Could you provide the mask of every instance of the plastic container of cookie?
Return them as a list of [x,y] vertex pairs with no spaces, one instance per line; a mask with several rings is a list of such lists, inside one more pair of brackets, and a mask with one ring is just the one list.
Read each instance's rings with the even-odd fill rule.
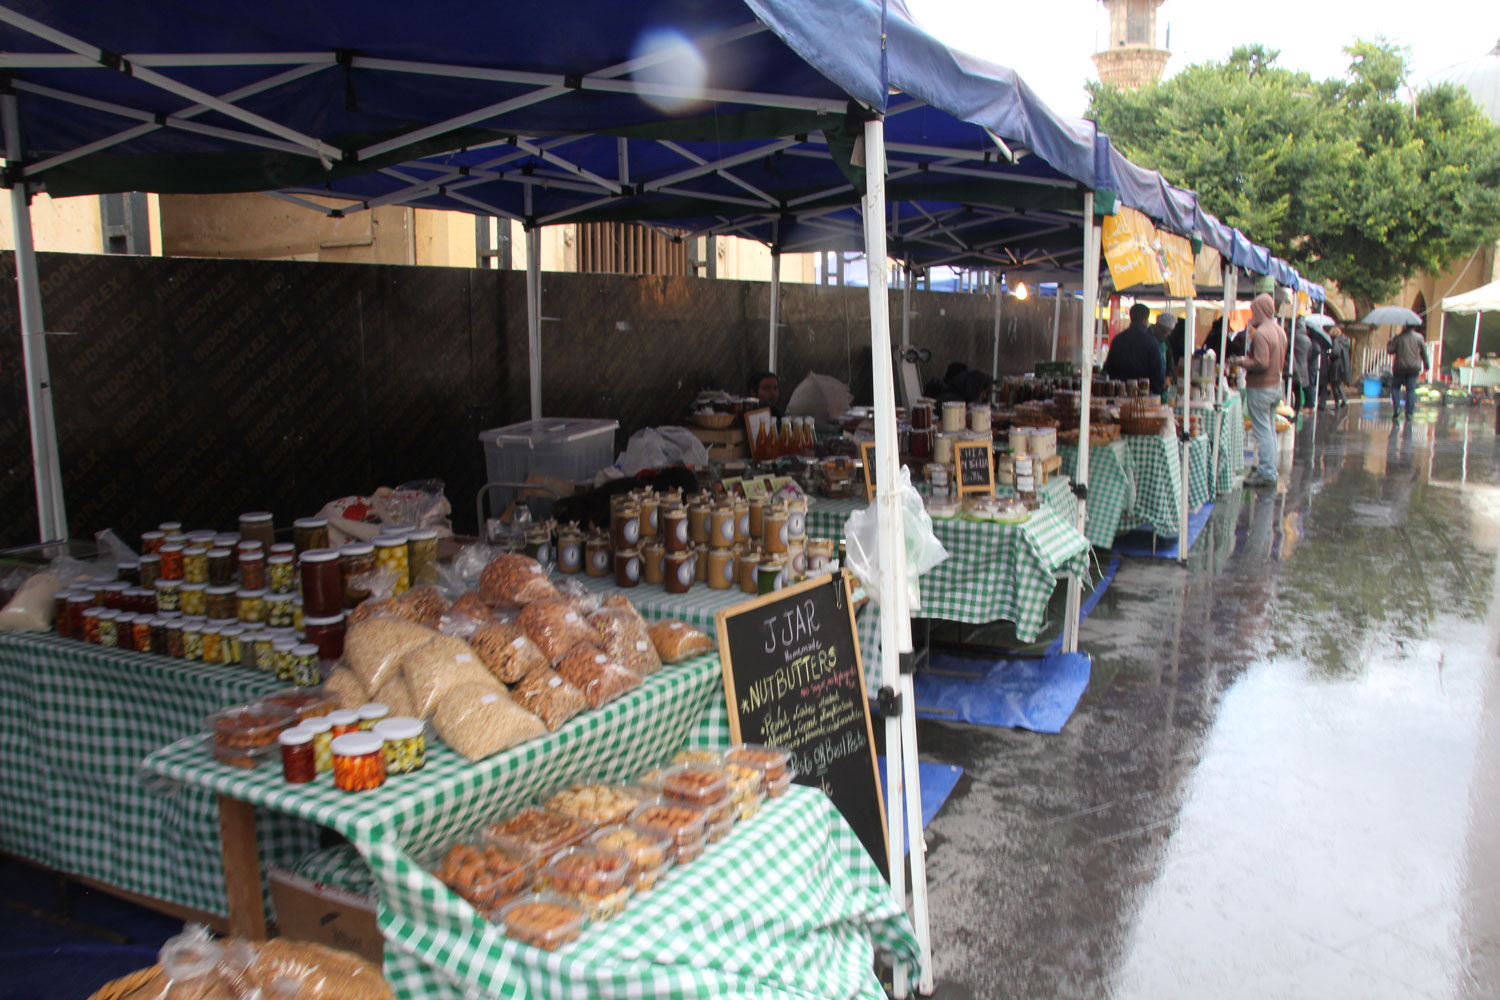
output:
[[606,851],[590,847],[570,847],[558,852],[537,877],[538,888],[555,892],[578,904],[593,921],[608,920],[622,911],[634,889],[633,878],[634,866],[630,858],[621,852]]
[[759,769],[767,782],[777,781],[791,772],[791,753],[785,749],[763,745],[740,743],[730,748],[724,755],[725,762],[747,765]]
[[723,768],[715,765],[689,763],[672,766],[662,775],[662,795],[669,799],[703,807],[707,807],[727,800],[729,789],[728,775]]
[[765,793],[763,789],[764,777],[760,770],[752,766],[739,763],[727,763],[723,766],[729,777],[730,799],[735,819],[748,819],[758,811],[765,797]]
[[224,763],[247,768],[256,767],[264,759],[279,751],[277,740],[280,733],[299,722],[296,711],[283,706],[258,701],[229,707],[212,714],[205,719],[205,725],[211,734],[212,751],[215,758]]
[[578,819],[598,827],[612,825],[625,821],[629,815],[649,794],[638,786],[622,785],[590,784],[573,786],[553,794],[542,807],[549,812]]
[[734,828],[736,816],[732,809],[727,816],[719,822],[708,826],[706,833],[706,838],[709,843],[717,843],[726,837]]
[[517,851],[530,860],[534,867],[539,867],[561,850],[581,843],[593,830],[593,826],[585,821],[561,815],[536,807],[527,807],[508,817],[485,828],[482,832],[484,841]]
[[633,826],[627,823],[619,823],[599,829],[584,842],[589,846],[601,850],[613,851],[625,854],[635,865],[638,871],[651,871],[669,863],[674,844],[672,838],[659,832]]
[[678,865],[685,865],[694,861],[702,855],[709,842],[709,835],[707,829],[695,839],[688,843],[678,845],[674,861]]
[[668,839],[679,848],[694,843],[704,836],[707,823],[707,814],[698,807],[660,797],[643,802],[630,816],[630,825],[642,831]]
[[503,906],[491,919],[503,925],[508,936],[518,941],[549,951],[553,951],[578,938],[589,917],[580,906],[557,893],[549,892],[538,892],[523,896]]
[[466,837],[452,843],[430,870],[437,878],[481,912],[489,912],[507,903],[529,888],[532,882],[534,868],[531,857],[514,849],[483,841],[477,837]]

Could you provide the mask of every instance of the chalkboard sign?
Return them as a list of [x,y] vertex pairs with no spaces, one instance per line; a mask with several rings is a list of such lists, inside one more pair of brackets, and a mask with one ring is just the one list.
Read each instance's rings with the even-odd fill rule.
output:
[[955,442],[954,455],[957,474],[956,478],[957,490],[960,495],[971,493],[994,493],[994,484],[991,442],[986,441],[973,442]]
[[876,485],[876,446],[874,442],[862,442],[860,446],[861,457],[863,465],[863,473],[867,498],[873,499]]
[[717,612],[716,622],[732,740],[778,746],[792,752],[797,783],[822,789],[844,816],[885,876],[889,878],[887,834],[868,703],[847,577],[843,572],[820,577]]

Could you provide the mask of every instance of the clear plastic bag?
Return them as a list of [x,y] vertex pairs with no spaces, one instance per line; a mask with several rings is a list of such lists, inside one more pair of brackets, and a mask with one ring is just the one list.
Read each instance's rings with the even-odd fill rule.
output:
[[348,629],[345,642],[344,657],[367,691],[380,689],[398,669],[400,661],[409,651],[432,640],[438,633],[403,618],[381,615],[360,622]]
[[531,603],[523,608],[517,617],[517,621],[548,658],[549,663],[555,664],[575,646],[581,643],[599,645],[600,636],[567,600],[558,599]]
[[549,665],[545,654],[518,624],[488,623],[475,630],[469,641],[475,652],[494,677],[507,684],[514,684],[532,671]]
[[692,625],[676,620],[663,620],[651,624],[648,628],[648,635],[663,663],[675,664],[692,657],[712,651],[715,647],[714,641],[708,634]]
[[487,682],[492,679],[476,652],[462,640],[438,633],[428,642],[410,649],[401,659],[401,672],[409,686],[417,717],[426,718],[432,714],[448,691],[465,684]]
[[54,598],[62,585],[58,575],[50,570],[42,570],[31,574],[18,583],[11,598],[0,612],[0,631],[45,631],[51,626],[55,611]]
[[557,673],[578,688],[592,708],[598,708],[629,690],[640,685],[641,677],[626,668],[592,644],[580,643],[572,648],[556,666]]
[[539,717],[549,730],[555,730],[569,719],[586,709],[589,705],[582,692],[575,686],[549,667],[544,666],[529,673],[516,684],[511,693],[518,703]]
[[524,605],[538,601],[554,599],[558,596],[558,591],[549,579],[545,570],[535,559],[520,554],[508,553],[497,556],[486,565],[480,575],[478,590],[481,598],[487,603],[493,605],[511,604]]
[[185,925],[183,932],[167,940],[157,954],[166,983],[153,1000],[230,1000],[233,996],[219,975],[218,964],[223,954],[223,946],[213,940],[205,926],[194,924]]
[[[949,554],[935,534],[922,497],[911,484],[909,468],[902,466],[900,480],[900,492],[905,541],[909,607],[914,611],[920,608],[919,578],[948,558]],[[872,599],[878,604],[881,599],[879,580],[880,552],[876,505],[872,503],[867,507],[850,515],[845,524],[845,541],[848,565]]]
[[434,715],[434,725],[441,739],[452,749],[471,761],[485,758],[510,747],[546,733],[547,729],[541,720],[513,701],[498,682],[488,677],[481,683],[466,683],[452,689],[445,694]]
[[647,624],[634,607],[628,605],[603,607],[588,618],[589,622],[602,637],[601,649],[640,677],[649,676],[661,670],[662,661],[651,640]]
[[389,490],[378,490],[371,500],[371,505],[383,525],[430,528],[445,528],[449,506],[444,495],[445,485],[442,480],[431,479],[407,482]]
[[480,577],[485,567],[496,555],[500,554],[498,550],[488,544],[477,543],[463,547],[452,560],[452,569],[463,582],[466,588],[473,589],[477,588]]

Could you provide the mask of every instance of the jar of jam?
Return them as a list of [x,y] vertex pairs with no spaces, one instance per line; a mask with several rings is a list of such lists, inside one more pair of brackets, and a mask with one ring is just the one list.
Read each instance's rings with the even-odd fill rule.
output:
[[182,582],[179,589],[179,601],[180,609],[185,616],[206,616],[206,595],[207,585],[203,583]]
[[319,668],[319,647],[310,643],[295,643],[290,650],[291,675],[290,680],[298,686],[310,687],[318,684],[321,679]]
[[345,734],[359,731],[357,710],[350,710],[340,709],[329,713],[326,717],[331,723],[331,730],[333,739]]
[[310,549],[327,548],[329,544],[329,521],[323,517],[305,517],[294,520],[293,527],[294,549],[299,554]]
[[733,552],[729,548],[715,548],[708,551],[707,564],[707,581],[709,588],[717,590],[726,590],[732,588],[735,581]]
[[164,578],[156,581],[154,586],[156,607],[159,612],[171,612],[180,611],[180,604],[181,580]]
[[739,543],[745,543],[750,540],[749,511],[749,506],[747,501],[741,499],[734,501],[732,507],[734,518],[734,542]]
[[348,792],[368,791],[380,787],[386,779],[384,748],[383,740],[372,733],[348,733],[334,738],[331,743],[333,771],[335,787]]
[[663,576],[665,587],[668,593],[679,594],[690,592],[693,584],[695,573],[695,560],[692,551],[668,551],[665,555]]
[[313,747],[316,773],[321,774],[330,771],[332,767],[331,743],[332,739],[332,724],[326,716],[312,716],[299,723],[299,727],[313,733]]
[[217,664],[222,662],[222,635],[220,626],[212,624],[205,624],[202,628],[202,658],[205,663]]
[[821,538],[811,538],[807,544],[808,573],[818,574],[829,570],[832,562],[834,547],[833,539]]
[[735,537],[735,520],[733,508],[727,504],[714,507],[710,510],[709,532],[710,536],[709,545],[713,548],[727,549],[731,547]]
[[667,553],[687,551],[690,544],[690,535],[688,519],[688,512],[680,507],[665,509],[660,516],[663,539]]
[[184,571],[184,561],[183,554],[186,548],[180,544],[163,545],[159,553],[160,557],[161,578],[175,580],[182,580]]
[[266,558],[266,571],[268,587],[272,592],[283,593],[295,592],[296,586],[296,568],[293,561],[294,557],[289,554],[274,554]]
[[317,772],[313,732],[300,726],[282,730],[277,737],[281,755],[284,781],[295,784],[309,783],[314,780]]
[[132,587],[125,591],[126,608],[139,614],[155,614],[155,592],[153,587]]
[[149,648],[151,652],[163,656],[168,655],[169,649],[167,634],[167,626],[168,620],[160,616],[151,616],[149,620],[150,629]]
[[[301,587],[304,603],[312,617],[326,617],[342,613],[344,600],[344,585],[341,572],[339,554],[332,549],[320,548],[305,550],[300,557]],[[293,588],[288,586],[285,592],[290,592]]]
[[232,585],[210,586],[205,589],[206,616],[212,619],[225,619],[237,617],[237,602],[236,598],[237,588]]
[[124,593],[129,588],[127,583],[119,581],[110,581],[99,585],[96,594],[98,603],[107,608],[119,611],[124,609]]
[[220,662],[229,665],[242,665],[243,651],[242,641],[245,630],[245,626],[236,625],[224,625],[220,629],[221,642],[220,655]]
[[161,576],[161,558],[158,553],[143,554],[139,559],[137,569],[138,585],[142,587],[151,587]]
[[389,716],[389,706],[380,702],[369,702],[355,710],[358,718],[359,731],[369,731],[380,722]]
[[335,615],[320,617],[307,617],[304,622],[304,631],[307,642],[316,645],[321,659],[333,661],[340,659],[342,655],[346,628],[344,613],[339,613]]
[[[262,589],[240,589],[235,593],[236,603],[236,616],[241,623],[260,623],[266,621],[267,613],[267,592]],[[290,595],[279,595],[289,599]]]
[[115,620],[116,642],[117,647],[123,650],[134,650],[134,634],[133,625],[137,616],[131,612],[118,612]]
[[641,549],[642,569],[642,577],[647,584],[662,585],[664,577],[664,570],[665,546],[660,540],[654,539],[644,544]]
[[274,594],[260,591],[263,595],[262,619],[257,619],[263,621],[269,628],[284,628],[289,629],[293,627],[293,602],[295,595],[291,594]]
[[275,532],[272,513],[263,511],[244,513],[239,516],[239,534],[243,540],[253,540],[260,541],[264,547],[269,548],[275,541],[274,536]]
[[617,549],[614,554],[614,573],[616,584],[623,588],[630,588],[638,585],[642,576],[641,562],[639,550],[633,547]]
[[391,572],[395,578],[392,593],[397,597],[410,588],[409,562],[405,536],[390,534],[380,534],[373,539],[375,561],[378,566]]
[[610,571],[610,556],[608,539],[601,535],[590,535],[585,544],[585,566],[587,575],[591,577],[603,577],[608,575]]
[[203,624],[195,622],[185,622],[182,627],[182,654],[184,659],[201,661],[203,657]]
[[185,582],[208,584],[208,548],[194,546],[183,550],[183,578]]
[[337,550],[340,575],[343,589],[343,608],[347,610],[352,609],[371,595],[368,589],[354,582],[356,578],[375,569],[374,546],[369,542],[346,543]]
[[756,548],[749,548],[741,556],[737,565],[737,572],[741,593],[758,594],[757,570],[761,559],[760,550]]
[[[413,585],[428,584],[435,582],[437,578],[438,548],[438,531],[430,528],[419,528],[408,533],[406,539],[409,574]],[[527,545],[529,551],[535,541],[535,536],[539,536],[541,548],[550,547],[550,532],[543,526],[534,526],[526,531]],[[550,560],[550,552],[527,552],[539,561]]]
[[582,535],[576,528],[559,529],[557,540],[558,571],[565,574],[576,574],[582,570],[584,557]]
[[54,594],[54,631],[62,638],[70,638],[72,634],[68,610],[68,601],[70,597],[74,596],[72,591],[67,589],[61,589]]
[[748,516],[748,525],[747,532],[749,540],[760,541],[764,535],[764,517],[767,505],[763,497],[747,500]]
[[159,552],[165,537],[165,532],[160,530],[152,530],[141,533],[140,539],[142,554],[155,554]]
[[639,501],[639,519],[640,533],[642,538],[651,538],[657,536],[659,532],[660,500],[656,495],[648,490]]
[[808,505],[806,499],[801,497],[790,498],[786,503],[787,521],[787,539],[801,539],[806,537],[806,525]]
[[168,655],[175,658],[185,658],[185,647],[184,630],[186,623],[179,617],[165,619],[166,647]]
[[705,545],[709,542],[711,527],[711,507],[706,501],[696,500],[688,505],[687,511],[689,540],[696,545]]
[[139,559],[129,559],[116,562],[116,579],[121,582],[125,582],[129,586],[137,586],[139,582]]
[[425,766],[426,754],[424,727],[422,720],[411,717],[389,717],[375,724],[371,732],[382,740],[387,774],[401,774],[415,772]]
[[238,566],[241,589],[258,590],[266,589],[266,555],[261,549],[241,547],[239,551]]
[[695,583],[706,583],[708,579],[708,554],[710,550],[707,546],[695,546],[694,552],[695,560]]
[[611,536],[612,548],[617,551],[638,546],[641,537],[640,524],[640,506],[634,502],[628,501],[614,507],[611,512]]
[[764,517],[764,526],[763,547],[767,553],[785,553],[788,539],[788,515],[785,508],[779,506],[768,511]]

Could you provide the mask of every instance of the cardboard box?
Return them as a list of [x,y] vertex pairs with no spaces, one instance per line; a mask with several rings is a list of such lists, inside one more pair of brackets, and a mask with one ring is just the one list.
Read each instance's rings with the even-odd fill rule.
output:
[[315,882],[274,866],[269,872],[271,894],[281,936],[317,943],[351,952],[375,963],[377,967],[383,964],[384,941],[376,922],[376,904],[374,899],[358,895],[336,887]]

